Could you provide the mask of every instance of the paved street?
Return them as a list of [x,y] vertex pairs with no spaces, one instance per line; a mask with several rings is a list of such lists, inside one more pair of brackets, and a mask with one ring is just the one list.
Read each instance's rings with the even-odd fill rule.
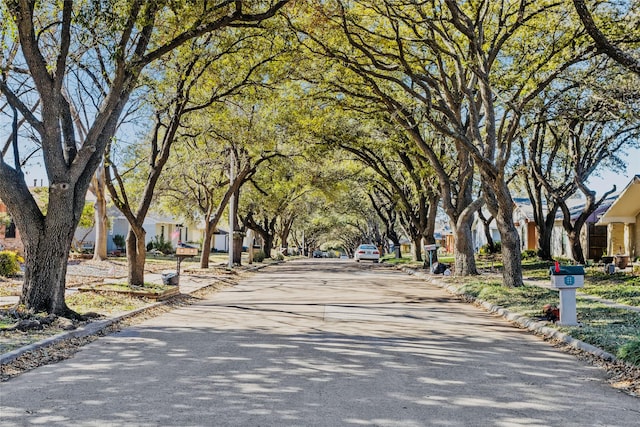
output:
[[74,358],[31,371],[0,385],[0,425],[93,426],[564,426],[638,426],[640,418],[640,400],[616,391],[606,384],[604,372],[557,350],[540,339],[470,305],[457,301],[444,291],[405,274],[376,265],[323,259],[291,262],[260,271],[237,286],[228,288],[197,304],[165,314],[84,347]]

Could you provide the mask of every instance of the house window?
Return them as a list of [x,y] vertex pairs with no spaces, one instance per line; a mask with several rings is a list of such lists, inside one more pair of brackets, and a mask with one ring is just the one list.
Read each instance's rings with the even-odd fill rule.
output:
[[165,226],[161,226],[161,233],[160,237],[164,239],[165,233]]
[[5,238],[16,238],[16,228],[15,224],[12,219],[9,225],[5,227]]

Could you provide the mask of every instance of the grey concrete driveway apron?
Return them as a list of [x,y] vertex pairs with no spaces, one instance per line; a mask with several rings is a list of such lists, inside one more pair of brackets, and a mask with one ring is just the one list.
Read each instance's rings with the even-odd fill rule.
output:
[[83,348],[74,358],[29,372],[0,385],[1,425],[86,426],[578,426],[640,426],[640,400],[618,392],[605,383],[605,373],[553,348],[547,343],[410,276],[377,266],[344,261],[308,260],[272,267],[195,305],[176,310],[97,341]]

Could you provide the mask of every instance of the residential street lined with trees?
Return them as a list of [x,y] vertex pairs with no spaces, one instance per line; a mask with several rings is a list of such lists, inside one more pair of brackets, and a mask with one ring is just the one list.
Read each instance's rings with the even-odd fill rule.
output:
[[[522,290],[530,272],[523,269],[523,258],[535,258],[546,274],[553,261],[621,268],[614,255],[640,262],[640,207],[630,203],[640,185],[639,162],[626,154],[640,148],[640,101],[638,64],[640,3],[599,0],[481,0],[476,2],[377,0],[156,1],[152,0],[58,1],[2,0],[0,6],[0,233],[21,244],[7,253],[0,240],[0,257],[11,261],[10,271],[23,279],[16,312],[86,321],[92,313],[76,312],[66,304],[69,252],[84,250],[78,229],[95,229],[94,260],[106,263],[108,240],[117,241],[127,259],[126,287],[144,287],[148,257],[174,252],[179,245],[199,250],[200,269],[208,270],[216,234],[225,229],[230,271],[243,262],[243,249],[261,259],[288,255],[352,257],[359,244],[370,244],[401,259],[403,250],[425,268],[442,256],[450,256],[447,270],[462,282],[482,273],[480,254],[499,265],[503,289]],[[402,362],[412,366],[410,376],[458,387],[428,373],[411,352],[415,345],[432,349],[445,344],[461,350],[483,341],[458,335],[444,319],[436,319],[443,335],[453,333],[459,340],[429,343],[427,325],[439,311],[468,310],[421,289],[401,279],[402,304],[428,302],[414,323],[411,309],[390,316],[418,329],[404,342],[384,341],[385,323],[354,327],[366,340],[354,339],[348,344],[381,353],[360,361],[378,366],[373,372],[350,366],[346,372],[352,380],[377,374],[394,384],[391,371],[403,378]],[[491,349],[491,357],[458,355],[443,347],[443,357],[427,356],[433,367],[452,357],[460,381],[465,358],[470,356],[476,381],[505,381],[494,402],[457,402],[450,407],[493,407],[512,393],[537,403],[527,408],[516,402],[501,415],[507,424],[513,408],[535,412],[537,405],[552,405],[555,411],[536,414],[544,425],[573,404],[557,390],[566,390],[561,367],[551,368],[554,398],[542,397],[545,382],[512,371],[483,374],[480,365],[496,366],[504,354]],[[317,319],[314,305],[301,292],[325,294],[316,277],[279,267],[293,307],[274,304],[273,309],[289,313],[266,332],[245,316],[255,308],[202,306],[249,321],[248,332],[224,337],[242,348],[241,339],[271,339],[286,317]],[[336,300],[356,292],[341,274],[369,280],[360,290],[365,295],[388,296],[379,280],[364,270],[342,264],[317,273],[341,276],[326,307],[340,318],[321,336],[342,352],[327,370],[333,372],[352,355],[336,337],[358,314],[389,321],[387,314],[356,304],[355,311],[343,312]],[[595,176],[629,169],[635,176],[626,188],[611,186],[598,194],[587,184]],[[616,349],[640,353],[638,324],[620,318],[627,329],[616,335]],[[523,366],[529,338],[497,337],[516,366]],[[311,389],[316,395],[302,396],[303,407],[292,419],[316,414],[315,400],[340,407],[321,387]],[[611,215],[596,235],[597,218],[614,196],[626,200],[624,215]],[[129,224],[128,233],[111,235],[114,219],[106,211],[116,209]],[[34,167],[46,171],[47,185],[31,188],[29,174]],[[411,394],[408,421],[419,419],[424,401]],[[146,221],[155,213],[172,219],[153,230]],[[223,361],[224,368],[264,370],[262,366]],[[637,285],[625,280],[620,292],[635,299]],[[591,232],[604,240],[594,251],[584,242]],[[594,414],[584,404],[574,411],[578,420]],[[502,327],[483,317],[478,321],[492,332]],[[289,351],[282,338],[264,343]],[[589,373],[567,380],[577,389]],[[402,404],[399,388],[387,404]],[[277,409],[272,420],[285,420],[284,408]],[[142,340],[151,352],[157,336]],[[536,355],[548,362],[547,350],[534,349]],[[211,372],[217,362],[197,360]],[[260,400],[246,421],[264,409]],[[307,280],[298,290],[286,281]],[[403,347],[399,359],[387,346]],[[321,372],[326,355],[317,353],[318,361]],[[296,347],[315,352],[314,343]],[[197,327],[185,336],[198,340]],[[261,315],[281,313],[259,308]],[[464,328],[477,328],[465,317]],[[380,273],[389,282],[397,277]],[[537,391],[520,389],[524,383]],[[297,267],[318,268],[301,262]],[[373,388],[386,393],[379,382]]]
[[[97,259],[105,258],[105,188],[131,225],[127,241],[130,285],[142,284],[147,237],[142,225],[152,206],[206,225],[205,246],[233,199],[236,248],[249,228],[262,237],[268,257],[275,241],[281,249],[323,244],[352,250],[360,240],[383,245],[399,233],[413,242],[414,259],[422,260],[422,245],[435,243],[435,216],[441,208],[454,235],[456,275],[477,274],[471,226],[478,211],[485,208],[499,229],[505,287],[522,286],[521,256],[522,242],[514,223],[514,194],[528,194],[534,207],[540,257],[551,260],[549,223],[561,212],[575,262],[585,262],[580,236],[586,220],[610,193],[595,195],[584,183],[603,168],[624,167],[624,151],[638,145],[637,75],[628,57],[638,43],[631,35],[638,11],[605,2],[507,0],[460,5],[448,0],[408,4],[393,0],[344,2],[276,1],[248,6],[244,2],[171,4],[161,2],[79,3],[68,0],[61,3],[3,2],[0,11],[4,21],[1,88],[6,139],[0,164],[0,194],[25,244],[25,283],[21,302],[30,309],[69,315],[63,295],[66,260],[90,184],[96,197]],[[41,208],[29,191],[24,173],[34,155],[41,158],[49,177],[49,195]],[[188,186],[183,161],[210,169],[211,182],[202,182],[192,197],[175,196]],[[586,200],[581,216],[571,217],[566,201],[577,192]],[[395,207],[391,215],[371,200]],[[318,205],[331,206],[333,211],[317,210]],[[338,228],[330,233],[325,224]]]
[[72,359],[23,374],[0,387],[0,424],[93,425],[263,425],[267,426],[300,425],[334,426],[339,425],[421,426],[428,425],[599,425],[636,426],[640,401],[605,385],[603,371],[573,357],[532,335],[417,278],[392,269],[336,260],[299,260],[269,267],[241,282],[188,305],[100,339],[82,348]]

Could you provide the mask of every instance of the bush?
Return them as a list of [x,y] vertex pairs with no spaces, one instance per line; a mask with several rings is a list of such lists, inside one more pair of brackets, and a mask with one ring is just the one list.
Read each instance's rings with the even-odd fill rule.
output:
[[260,251],[254,253],[253,256],[253,261],[256,262],[262,262],[266,257],[266,255],[264,251],[260,250]]
[[637,339],[631,341],[625,344],[620,347],[617,353],[617,357],[627,362],[640,367],[640,336],[638,336]]
[[283,261],[285,257],[284,256],[282,253],[279,253],[277,254],[275,259],[279,261]]
[[163,235],[159,235],[161,236],[156,235],[152,240],[150,243],[152,244],[152,249],[156,249],[164,254],[168,254],[173,252],[173,247],[170,241],[165,240]]
[[537,258],[537,254],[536,250],[532,250],[530,249],[522,252],[521,256],[523,260],[528,259],[533,259]]
[[112,239],[117,248],[120,249],[124,248],[126,243],[125,235],[115,234]]
[[487,255],[491,254],[500,253],[501,251],[501,242],[497,241],[499,242],[494,242],[494,249],[493,253],[490,249],[489,245],[487,244],[484,245],[479,248],[479,254],[482,255]]
[[4,276],[6,277],[14,275],[20,272],[20,263],[25,261],[16,253],[17,252],[6,250],[0,252],[0,276]]

